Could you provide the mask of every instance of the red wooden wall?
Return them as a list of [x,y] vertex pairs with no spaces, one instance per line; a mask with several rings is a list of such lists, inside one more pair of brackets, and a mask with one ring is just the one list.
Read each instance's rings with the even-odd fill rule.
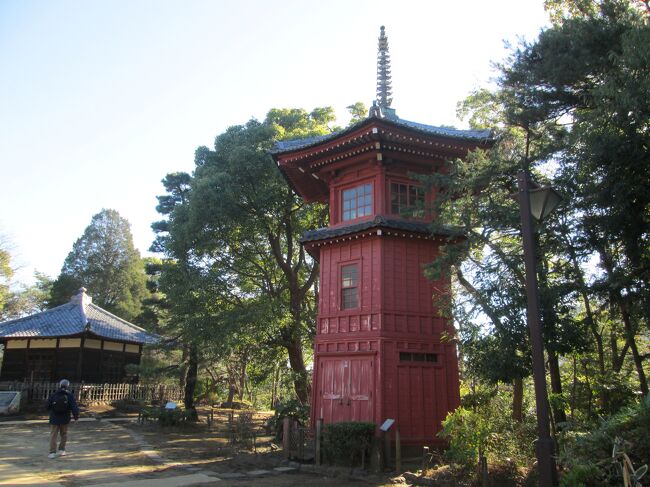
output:
[[[459,404],[457,359],[454,343],[441,343],[440,336],[443,331],[452,331],[447,320],[441,317],[433,304],[432,295],[447,292],[448,282],[430,282],[424,275],[422,267],[434,260],[438,244],[431,238],[407,234],[390,235],[385,230],[378,236],[376,230],[373,235],[332,242],[320,248],[320,271],[321,281],[313,391],[313,420],[320,416],[326,421],[368,420],[379,424],[388,418],[396,419],[405,443],[434,444],[441,420]],[[359,264],[359,307],[352,310],[340,310],[340,267],[351,263]],[[400,360],[400,353],[435,355],[436,362]]]

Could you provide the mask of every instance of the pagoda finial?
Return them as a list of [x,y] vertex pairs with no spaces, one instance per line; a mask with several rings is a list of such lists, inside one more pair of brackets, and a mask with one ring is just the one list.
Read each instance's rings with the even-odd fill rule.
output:
[[385,108],[390,107],[392,102],[391,72],[390,65],[390,56],[388,50],[388,39],[385,34],[385,27],[381,25],[378,41],[377,68],[377,93],[376,102],[378,107]]

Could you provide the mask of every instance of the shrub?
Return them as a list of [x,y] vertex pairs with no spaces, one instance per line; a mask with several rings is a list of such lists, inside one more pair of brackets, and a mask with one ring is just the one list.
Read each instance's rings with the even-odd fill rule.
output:
[[196,415],[196,410],[174,409],[144,408],[142,411],[143,415],[158,422],[162,426],[174,426],[191,421],[195,421]]
[[282,436],[283,421],[285,417],[297,420],[299,424],[304,425],[308,423],[310,414],[310,410],[309,405],[304,405],[299,401],[295,399],[290,399],[279,403],[276,407],[274,416],[268,420],[267,426],[268,430],[274,432],[277,440],[281,440]]
[[323,454],[326,461],[332,463],[342,465],[353,466],[356,460],[361,458],[364,453],[367,459],[369,450],[374,435],[375,427],[375,423],[363,422],[343,422],[341,423],[325,424],[323,431]]
[[567,472],[562,479],[562,485],[573,486],[581,483],[571,483],[575,478],[587,485],[614,485],[622,483],[622,472],[617,461],[612,460],[612,451],[619,437],[623,439],[616,448],[619,452],[627,454],[634,467],[638,469],[643,465],[650,463],[650,401],[650,395],[637,405],[625,408],[616,414],[600,422],[597,426],[586,424],[563,433],[561,437],[559,462]]
[[507,412],[510,408],[508,394],[496,392],[485,396],[481,400],[472,402],[465,395],[464,402],[472,407],[461,407],[448,414],[442,425],[442,430],[438,435],[450,441],[446,454],[450,461],[467,468],[474,468],[478,463],[479,455],[486,456],[489,465],[509,465],[513,463],[522,466],[526,465],[533,456],[533,441],[536,435],[534,417],[525,417],[521,423],[514,421]]

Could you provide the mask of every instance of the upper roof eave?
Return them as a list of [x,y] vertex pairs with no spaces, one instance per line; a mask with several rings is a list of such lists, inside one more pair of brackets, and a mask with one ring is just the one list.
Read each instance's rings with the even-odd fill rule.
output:
[[362,120],[342,130],[325,135],[306,138],[282,141],[276,142],[276,147],[268,152],[274,157],[294,152],[317,146],[353,132],[367,125],[370,125],[375,122],[381,122],[399,128],[404,128],[412,130],[425,135],[451,138],[456,140],[475,143],[483,145],[491,145],[496,140],[493,131],[489,129],[483,130],[469,130],[453,129],[428,125],[397,118],[378,117],[373,115]]

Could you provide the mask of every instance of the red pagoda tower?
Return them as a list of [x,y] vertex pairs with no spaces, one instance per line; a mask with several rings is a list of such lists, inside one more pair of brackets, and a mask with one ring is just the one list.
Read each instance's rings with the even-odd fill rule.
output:
[[367,118],[341,131],[326,136],[279,142],[272,155],[290,185],[305,201],[329,203],[330,226],[305,233],[301,242],[313,258],[320,262],[320,289],[312,389],[312,422],[321,417],[325,422],[370,421],[379,425],[389,418],[396,420],[405,444],[436,444],[441,421],[459,405],[459,380],[455,342],[442,340],[442,335],[454,333],[450,319],[443,317],[434,304],[434,296],[448,296],[449,278],[432,283],[423,275],[423,266],[433,261],[440,247],[451,235],[432,234],[429,227],[432,218],[422,211],[417,218],[404,216],[414,208],[420,208],[436,196],[425,192],[412,174],[430,174],[440,169],[446,160],[465,157],[472,150],[491,147],[491,131],[458,130],[431,126],[399,119],[391,107],[390,68],[387,40],[382,26],[379,42],[377,98]]

